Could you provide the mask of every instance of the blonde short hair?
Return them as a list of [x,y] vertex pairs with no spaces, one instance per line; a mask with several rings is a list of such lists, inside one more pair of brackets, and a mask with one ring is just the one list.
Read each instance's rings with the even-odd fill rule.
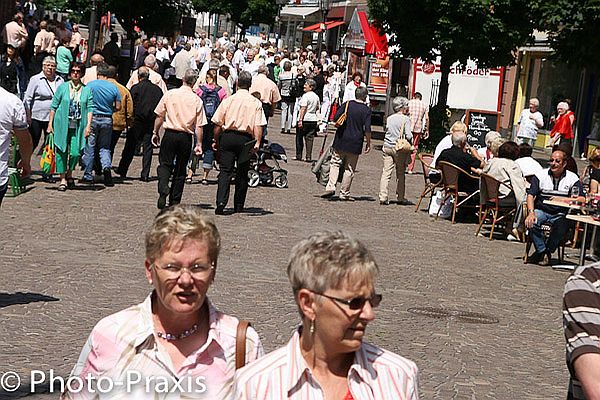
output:
[[314,234],[295,245],[291,252],[287,269],[287,274],[295,294],[301,289],[307,289],[319,293],[323,293],[329,289],[338,289],[347,282],[357,280],[373,286],[378,272],[378,267],[372,255],[366,247],[359,241],[342,232],[337,232],[323,232]]
[[600,148],[596,147],[589,155],[588,158],[591,163],[593,167],[597,169],[600,168]]
[[215,223],[204,214],[199,207],[190,205],[175,205],[164,210],[156,216],[152,226],[145,236],[146,256],[147,259],[153,262],[169,249],[174,242],[188,239],[205,241],[208,246],[209,258],[216,265],[221,245],[220,236]]
[[459,132],[462,132],[466,134],[467,130],[467,125],[460,121],[457,121],[451,126],[450,131],[451,134]]
[[498,137],[491,141],[489,148],[494,157],[497,157],[500,146],[506,142],[506,140],[500,137]]

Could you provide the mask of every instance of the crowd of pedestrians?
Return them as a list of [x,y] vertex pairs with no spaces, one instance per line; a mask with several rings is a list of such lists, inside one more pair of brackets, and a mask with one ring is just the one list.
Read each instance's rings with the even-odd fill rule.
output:
[[[186,183],[192,183],[200,163],[202,168],[201,184],[208,185],[209,173],[218,165],[219,171],[214,213],[225,216],[232,178],[235,182],[233,213],[244,212],[251,156],[278,133],[295,135],[295,159],[299,162],[314,162],[314,138],[327,132],[330,121],[335,123],[328,180],[322,198],[332,198],[339,188],[339,200],[354,201],[351,188],[360,155],[371,150],[371,109],[367,88],[359,71],[344,80],[344,63],[334,54],[316,54],[309,49],[277,49],[268,41],[254,46],[244,41],[234,42],[225,31],[214,43],[207,37],[167,39],[147,38],[135,42],[130,76],[119,76],[122,61],[119,37],[115,32],[103,47],[93,52],[87,69],[81,61],[80,47],[83,43],[76,24],[42,18],[34,2],[28,0],[3,29],[3,56],[0,66],[0,204],[8,186],[8,157],[11,133],[16,137],[20,152],[19,168],[23,177],[29,177],[31,155],[49,134],[53,136],[58,192],[76,188],[75,171],[83,170],[79,183],[114,186],[113,173],[126,179],[134,156],[141,146],[142,163],[141,182],[151,182],[153,147],[158,148],[158,208],[162,210],[147,238],[146,276],[156,291],[142,304],[108,318],[95,328],[81,358],[89,364],[94,342],[110,328],[118,346],[107,353],[107,358],[128,356],[132,364],[121,368],[147,368],[148,357],[155,357],[156,343],[150,344],[144,357],[124,353],[149,332],[156,331],[160,347],[178,368],[183,364],[177,340],[191,338],[188,353],[204,351],[209,327],[218,316],[225,342],[219,344],[223,364],[215,375],[216,398],[281,398],[290,388],[274,386],[291,367],[293,381],[304,398],[316,391],[335,398],[417,398],[416,367],[409,361],[361,341],[365,329],[382,297],[375,293],[376,264],[362,244],[340,233],[315,235],[293,248],[288,272],[303,323],[288,345],[239,372],[234,386],[231,354],[235,352],[236,319],[217,312],[205,296],[214,278],[220,243],[216,227],[192,208],[180,205]],[[572,172],[573,113],[567,100],[558,104],[551,135],[553,150],[549,168],[544,169],[531,157],[534,140],[543,122],[538,100],[533,97],[519,119],[515,142],[503,140],[497,132],[489,132],[484,150],[468,145],[466,124],[457,121],[435,149],[429,180],[434,183],[441,181],[438,163],[443,161],[456,165],[471,175],[488,174],[505,184],[499,195],[502,203],[519,209],[506,231],[507,238],[520,239],[527,228],[536,250],[529,260],[547,266],[569,226],[562,212],[543,203],[548,194],[585,194],[576,170]],[[418,147],[429,136],[429,114],[419,92],[410,99],[401,96],[392,100],[393,114],[388,117],[382,152],[383,165],[378,196],[381,206],[390,205],[389,183],[396,172],[396,204],[409,205],[405,192],[405,173],[413,174]],[[249,330],[247,362],[262,356],[262,347],[255,331]],[[148,325],[151,312],[157,316],[140,336],[119,336],[139,320]],[[460,176],[458,185],[470,194],[481,190],[478,180]],[[268,121],[281,108],[280,132],[268,132]],[[122,135],[126,139],[118,164],[114,152]],[[305,377],[297,367],[309,363],[315,375]],[[597,191],[600,173],[592,170],[591,191]],[[411,145],[410,151],[397,150],[400,138]],[[77,375],[93,367],[82,364],[73,371]],[[214,374],[197,365],[194,374]],[[542,226],[551,222],[553,230],[546,236]],[[53,174],[43,174],[42,179],[53,183]],[[172,278],[178,283],[176,289],[167,283]],[[339,255],[339,259],[326,258],[329,253]],[[192,311],[200,318],[189,318]]]

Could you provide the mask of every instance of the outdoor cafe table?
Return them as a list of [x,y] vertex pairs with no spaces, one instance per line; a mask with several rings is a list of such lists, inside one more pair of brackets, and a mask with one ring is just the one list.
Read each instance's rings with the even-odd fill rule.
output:
[[[594,225],[595,227],[600,226],[600,222],[594,221],[591,216],[569,214],[574,211],[586,211],[584,206],[576,204],[572,204],[573,198],[562,196],[554,196],[549,199],[543,201],[544,204],[553,206],[562,207],[567,209],[567,218],[584,224],[584,234],[580,252],[579,265],[583,265],[585,259],[588,224]],[[568,265],[554,265],[553,269],[563,269],[574,270],[576,266]]]

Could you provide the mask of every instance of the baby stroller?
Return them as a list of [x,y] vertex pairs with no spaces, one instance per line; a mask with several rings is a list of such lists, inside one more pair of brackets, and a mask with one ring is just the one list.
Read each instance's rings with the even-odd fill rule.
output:
[[[266,186],[273,184],[279,188],[283,188],[288,187],[287,170],[280,168],[279,159],[287,163],[287,158],[285,150],[282,146],[276,143],[272,143],[266,145],[257,151],[256,156],[252,157],[250,168],[248,172],[249,187],[256,187],[260,184]],[[274,166],[270,166],[266,160],[272,160]]]

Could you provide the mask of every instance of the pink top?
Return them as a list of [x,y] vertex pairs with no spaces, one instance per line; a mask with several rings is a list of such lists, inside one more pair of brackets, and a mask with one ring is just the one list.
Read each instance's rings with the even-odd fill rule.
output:
[[[210,327],[206,343],[186,359],[180,370],[174,370],[169,355],[156,340],[151,308],[153,293],[142,303],[131,307],[102,319],[93,329],[70,376],[85,379],[89,375],[95,378],[105,377],[106,382],[98,381],[104,389],[108,388],[108,379],[112,380],[114,387],[107,393],[101,393],[92,386],[93,394],[86,387],[78,393],[68,391],[62,395],[67,398],[87,399],[116,398],[156,399],[198,398],[215,399],[230,399],[233,389],[233,378],[235,370],[235,343],[238,320],[216,310],[207,298]],[[246,362],[253,361],[264,354],[263,348],[255,329],[249,328],[247,332]],[[173,392],[165,390],[165,382]]]
[[[299,331],[296,331],[287,345],[244,367],[237,372],[235,378],[235,400],[257,399],[262,400],[324,400],[324,394],[318,382],[313,376],[300,351]],[[351,398],[365,400],[393,399],[398,400],[418,400],[418,370],[415,363],[400,356],[364,342],[355,354],[354,362],[348,373],[348,385]]]
[[[200,98],[203,94],[202,87],[205,86],[209,88],[213,89],[218,85],[210,84],[205,84],[198,87],[195,92]],[[225,89],[221,86],[218,92],[218,93],[220,101],[227,97],[227,93]]]

